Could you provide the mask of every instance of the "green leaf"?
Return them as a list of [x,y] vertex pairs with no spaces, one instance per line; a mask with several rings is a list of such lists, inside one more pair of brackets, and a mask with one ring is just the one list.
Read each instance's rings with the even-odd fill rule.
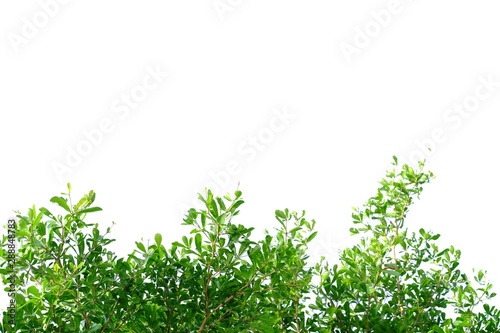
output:
[[440,238],[440,234],[436,234],[434,235],[429,239],[434,240],[438,240]]
[[217,219],[217,223],[220,225],[224,225],[226,221],[226,213],[224,213],[220,215]]
[[138,249],[145,253],[146,251],[145,247],[143,243],[139,242],[136,241],[135,243]]
[[43,214],[41,211],[37,216],[33,222],[32,227],[33,228],[37,226],[41,220],[43,216]]
[[89,208],[83,209],[77,212],[79,214],[88,213],[93,212],[102,211],[102,208],[98,207],[91,207]]
[[187,237],[186,236],[182,236],[182,240],[186,247],[189,247],[189,241]]
[[29,294],[36,296],[39,296],[40,294],[38,288],[35,286],[29,286],[27,290]]
[[398,277],[401,276],[401,273],[397,272],[399,271],[391,270],[384,270],[384,272],[390,275]]
[[239,200],[237,201],[232,205],[231,212],[235,212],[237,208],[243,204],[244,202],[243,200]]
[[51,212],[46,209],[46,208],[43,207],[38,210],[40,211],[45,215],[55,220],[56,219]]
[[198,252],[201,253],[202,249],[202,238],[201,234],[197,233],[195,236],[195,245]]
[[30,234],[27,229],[21,229],[23,230],[18,230],[16,234],[17,234],[18,237],[29,237]]
[[172,244],[172,246],[183,248],[185,248],[185,245],[184,245],[177,241],[174,241]]
[[156,245],[159,247],[161,245],[162,239],[162,235],[160,233],[156,233],[154,237]]
[[222,198],[218,197],[217,196],[216,200],[222,210],[226,210],[226,207],[224,202]]
[[92,230],[93,235],[94,239],[98,239],[99,237],[99,233],[100,233],[98,228],[96,227],[95,226]]
[[307,243],[311,242],[317,235],[318,233],[319,232],[315,231],[307,238]]
[[202,230],[205,230],[206,226],[206,221],[207,215],[205,211],[203,212],[202,213],[200,217],[201,220]]
[[64,198],[56,196],[53,197],[49,200],[57,204],[64,209],[69,212],[71,211],[69,206],[68,206],[67,202]]
[[42,235],[42,237],[46,235],[46,225],[45,223],[41,223],[37,225],[36,230],[37,228],[37,232],[41,237]]
[[79,255],[83,256],[85,249],[85,244],[84,240],[85,240],[83,236],[78,238],[78,245]]
[[286,218],[285,214],[280,210],[276,210],[275,213],[276,218],[283,220],[287,219]]
[[88,198],[85,196],[81,198],[75,206],[74,208],[75,210],[79,210],[80,208],[81,207],[85,205],[86,207],[88,204]]

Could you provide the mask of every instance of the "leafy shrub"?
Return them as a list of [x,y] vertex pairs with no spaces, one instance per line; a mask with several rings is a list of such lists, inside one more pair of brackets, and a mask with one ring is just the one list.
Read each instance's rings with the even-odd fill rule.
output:
[[[256,241],[251,238],[252,229],[232,222],[243,202],[241,191],[236,191],[233,196],[214,197],[211,191],[199,196],[204,205],[203,210],[190,209],[183,222],[192,228],[189,234],[165,248],[160,233],[154,236],[154,244],[148,246],[136,241],[137,248],[125,258],[119,258],[106,247],[115,240],[108,238],[110,227],[103,233],[98,225],[84,222],[87,214],[102,210],[94,205],[95,194],[92,190],[73,206],[69,183],[67,193],[51,199],[60,212],[55,214],[45,208],[31,207],[25,216],[17,211],[15,280],[16,292],[16,328],[10,327],[7,312],[3,313],[2,332],[171,332],[478,332],[500,332],[500,311],[486,302],[495,295],[481,270],[471,279],[459,269],[460,251],[451,246],[441,249],[436,245],[440,235],[425,230],[411,231],[404,224],[410,206],[422,191],[422,186],[433,177],[432,172],[423,172],[423,163],[418,170],[405,165],[399,167],[394,156],[394,169],[388,172],[376,194],[361,208],[354,211],[351,233],[359,238],[359,243],[339,253],[340,264],[331,265],[324,259],[311,265],[308,261],[307,248],[316,235],[314,220],[305,219],[305,213],[291,212],[287,209],[275,211],[276,228]],[[2,236],[0,274],[6,285],[12,275],[7,265],[8,245],[13,243],[12,237]]]

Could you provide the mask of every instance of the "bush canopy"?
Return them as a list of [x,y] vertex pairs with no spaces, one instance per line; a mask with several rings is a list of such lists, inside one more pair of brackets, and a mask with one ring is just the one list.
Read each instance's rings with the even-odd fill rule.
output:
[[394,156],[393,167],[380,182],[378,190],[362,207],[353,210],[351,231],[358,241],[354,246],[340,250],[338,258],[323,258],[318,262],[310,262],[308,248],[316,235],[315,220],[306,219],[305,212],[298,213],[284,209],[275,211],[275,227],[259,238],[252,237],[253,228],[234,223],[243,202],[241,190],[218,198],[209,190],[199,196],[204,209],[189,209],[182,223],[191,227],[191,232],[166,247],[160,234],[155,234],[153,244],[136,243],[136,248],[126,258],[119,258],[107,247],[115,240],[110,238],[111,227],[103,231],[97,223],[86,223],[86,215],[102,210],[94,204],[96,196],[92,190],[73,205],[70,184],[67,193],[51,197],[51,209],[30,207],[25,215],[19,212],[9,228],[16,230],[3,236],[0,251],[0,274],[6,287],[2,303],[6,303],[0,327],[2,332],[176,332],[263,332],[267,333],[280,332],[426,332],[500,332],[500,310],[487,303],[495,294],[482,269],[469,276],[459,269],[460,251],[452,246],[441,248],[437,244],[440,235],[421,228],[407,228],[405,221],[409,209],[433,176],[421,162],[419,168],[399,164]]

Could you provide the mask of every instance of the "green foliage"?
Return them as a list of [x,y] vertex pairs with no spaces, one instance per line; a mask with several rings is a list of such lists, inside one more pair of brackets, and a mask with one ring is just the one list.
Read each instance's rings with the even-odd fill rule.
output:
[[[355,209],[352,215],[354,225],[350,230],[352,234],[360,236],[359,244],[340,252],[340,265],[317,264],[315,272],[322,278],[316,292],[317,297],[313,308],[318,310],[316,318],[325,327],[329,327],[323,332],[500,332],[500,311],[482,302],[495,296],[491,291],[491,285],[485,281],[484,273],[480,270],[472,282],[459,268],[460,251],[451,246],[441,250],[436,243],[440,235],[422,229],[411,233],[405,225],[405,218],[414,199],[419,197],[423,185],[433,177],[432,172],[422,172],[422,162],[418,171],[404,165],[399,171],[393,170],[388,172],[375,196],[369,199],[362,209]],[[480,303],[484,308],[483,314],[475,311]],[[448,314],[454,312],[453,320]],[[397,158],[393,163],[397,167]]]
[[[376,194],[363,207],[353,212],[352,234],[359,238],[359,243],[340,252],[340,263],[332,266],[325,259],[312,265],[308,261],[307,248],[316,235],[314,220],[306,220],[305,212],[297,213],[285,209],[275,211],[276,227],[256,240],[251,237],[253,229],[232,222],[243,203],[241,191],[215,198],[210,190],[198,197],[204,204],[203,210],[190,209],[182,223],[192,229],[189,234],[165,247],[161,234],[154,235],[154,243],[148,246],[136,241],[136,249],[125,258],[119,258],[106,247],[115,240],[108,238],[110,227],[103,233],[98,225],[85,222],[86,215],[102,209],[94,206],[95,194],[92,190],[73,206],[70,192],[51,198],[61,215],[55,215],[45,208],[30,208],[25,216],[19,213],[16,234],[17,247],[16,278],[16,329],[9,329],[5,311],[0,331],[26,332],[331,332],[500,332],[500,311],[485,302],[495,295],[483,272],[479,271],[472,279],[458,269],[461,252],[452,246],[440,250],[437,243],[440,236],[424,229],[410,230],[404,223],[410,206],[422,191],[422,186],[432,178],[432,173],[413,169],[406,165],[399,168],[395,157],[394,170],[388,172]],[[0,274],[7,283],[7,239],[4,235],[0,252]]]

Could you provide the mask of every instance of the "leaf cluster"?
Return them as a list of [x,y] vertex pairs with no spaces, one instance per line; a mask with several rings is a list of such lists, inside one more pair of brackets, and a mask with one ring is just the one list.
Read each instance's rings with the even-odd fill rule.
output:
[[[111,227],[102,232],[97,223],[85,223],[87,214],[101,211],[94,203],[96,195],[92,190],[73,205],[69,183],[68,192],[50,199],[60,213],[54,214],[46,208],[30,207],[25,215],[17,211],[15,281],[16,327],[10,327],[5,310],[0,327],[2,332],[288,332],[425,332],[500,332],[500,311],[487,303],[495,294],[483,271],[477,271],[471,278],[459,269],[460,251],[452,246],[441,248],[437,245],[440,235],[424,229],[409,229],[405,224],[407,212],[434,174],[405,165],[399,167],[394,156],[394,169],[386,173],[376,193],[363,207],[354,209],[351,233],[360,240],[357,244],[339,252],[339,264],[331,265],[324,257],[317,263],[309,263],[308,250],[317,233],[314,229],[316,222],[305,218],[305,212],[299,213],[287,210],[275,210],[275,227],[260,239],[251,238],[253,229],[233,222],[243,202],[241,190],[218,198],[209,190],[199,196],[203,209],[189,209],[182,223],[191,229],[190,233],[166,247],[160,234],[155,235],[153,244],[136,243],[136,249],[125,258],[118,258],[107,246],[115,240],[108,237]],[[12,237],[3,236],[0,251],[0,274],[5,284],[12,275],[7,265],[8,245],[13,243]]]

